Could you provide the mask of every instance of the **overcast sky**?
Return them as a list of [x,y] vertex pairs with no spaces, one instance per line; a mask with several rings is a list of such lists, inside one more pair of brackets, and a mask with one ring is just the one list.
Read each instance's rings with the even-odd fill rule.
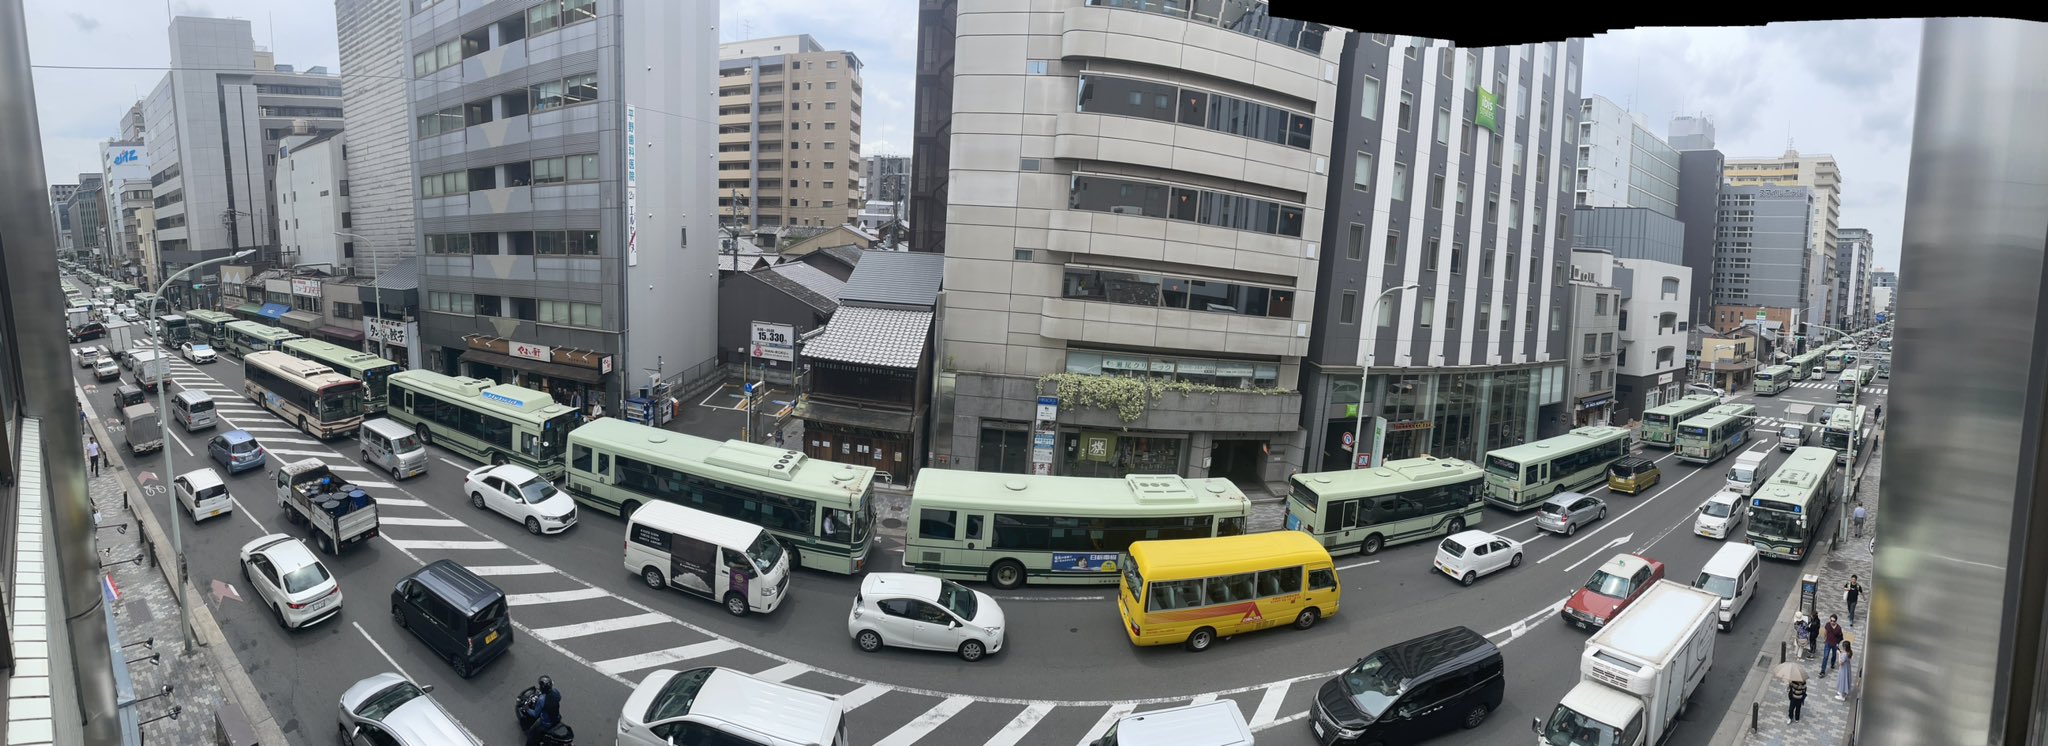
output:
[[[1646,116],[1654,132],[1666,136],[1672,115],[1701,112],[1715,121],[1719,149],[1732,158],[1782,155],[1789,139],[1800,152],[1836,155],[1844,178],[1842,227],[1866,227],[1875,233],[1879,264],[1896,268],[1919,49],[1919,21],[1855,21],[1787,24],[1758,28],[1633,30],[1604,35],[1588,43],[1582,92],[1601,95]],[[149,93],[168,64],[167,15],[162,0],[30,0],[27,4],[47,172],[52,183],[73,183],[81,171],[99,171],[97,143],[114,135],[126,108]],[[916,0],[721,0],[721,41],[809,32],[824,48],[850,50],[864,61],[864,154],[911,154]],[[178,14],[244,18],[252,21],[257,45],[273,49],[280,64],[339,67],[331,0],[170,0]],[[61,70],[51,65],[139,67],[143,70]]]

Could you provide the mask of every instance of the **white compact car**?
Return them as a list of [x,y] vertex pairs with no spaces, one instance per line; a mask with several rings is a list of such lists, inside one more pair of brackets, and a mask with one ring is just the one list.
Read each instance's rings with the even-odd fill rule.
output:
[[207,518],[230,514],[233,509],[233,501],[225,483],[214,469],[207,467],[194,470],[178,476],[174,481],[174,489],[179,504],[185,508],[196,523]]
[[186,342],[181,345],[180,350],[183,357],[193,364],[203,364],[215,362],[218,358],[216,352],[208,343]]
[[577,512],[573,498],[539,475],[521,466],[508,464],[480,467],[467,472],[464,490],[474,508],[493,510],[522,523],[530,533],[537,535],[559,533],[576,524]]
[[971,663],[1001,650],[1004,640],[1004,614],[991,596],[946,580],[907,573],[876,572],[867,574],[848,618],[848,633],[862,650],[873,653],[886,645],[953,652]]
[[1747,498],[1733,491],[1723,491],[1715,494],[1700,506],[1695,523],[1695,533],[1700,536],[1718,539],[1726,539],[1743,528],[1747,517]]
[[280,626],[296,629],[309,626],[339,613],[343,598],[338,582],[303,542],[287,534],[277,533],[263,536],[244,545],[240,551],[244,579],[250,584],[263,604],[272,608]]
[[1507,568],[1518,567],[1523,559],[1522,544],[1498,535],[1475,529],[1449,536],[1440,543],[1435,557],[1435,568],[1468,587],[1479,577]]

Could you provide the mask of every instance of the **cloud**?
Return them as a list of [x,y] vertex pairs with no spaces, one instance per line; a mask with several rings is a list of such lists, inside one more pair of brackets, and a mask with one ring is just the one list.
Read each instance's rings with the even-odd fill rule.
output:
[[80,13],[73,12],[66,14],[77,26],[80,30],[88,33],[97,29],[100,25],[100,21]]

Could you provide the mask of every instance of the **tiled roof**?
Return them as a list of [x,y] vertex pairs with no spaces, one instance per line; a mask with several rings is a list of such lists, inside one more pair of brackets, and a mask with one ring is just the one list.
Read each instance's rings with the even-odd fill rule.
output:
[[844,285],[841,281],[807,264],[793,262],[760,269],[749,273],[756,278],[820,311],[829,313],[838,307],[837,299]]
[[838,246],[822,248],[820,252],[835,260],[840,262],[851,268],[856,268],[861,260],[864,253],[859,247],[850,245]]
[[943,277],[944,255],[918,252],[867,251],[847,281],[844,289],[837,297],[842,302],[927,307],[934,307]]
[[918,368],[933,319],[933,312],[851,306],[846,306],[839,309],[822,334],[805,345],[803,353],[805,357],[897,368]]

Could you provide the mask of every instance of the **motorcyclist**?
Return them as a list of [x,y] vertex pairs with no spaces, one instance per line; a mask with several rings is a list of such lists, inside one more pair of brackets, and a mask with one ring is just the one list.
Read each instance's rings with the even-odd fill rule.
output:
[[537,682],[537,695],[528,707],[525,714],[533,719],[526,732],[526,746],[536,746],[542,735],[554,729],[561,722],[560,707],[562,695],[554,686],[550,676],[542,675]]

